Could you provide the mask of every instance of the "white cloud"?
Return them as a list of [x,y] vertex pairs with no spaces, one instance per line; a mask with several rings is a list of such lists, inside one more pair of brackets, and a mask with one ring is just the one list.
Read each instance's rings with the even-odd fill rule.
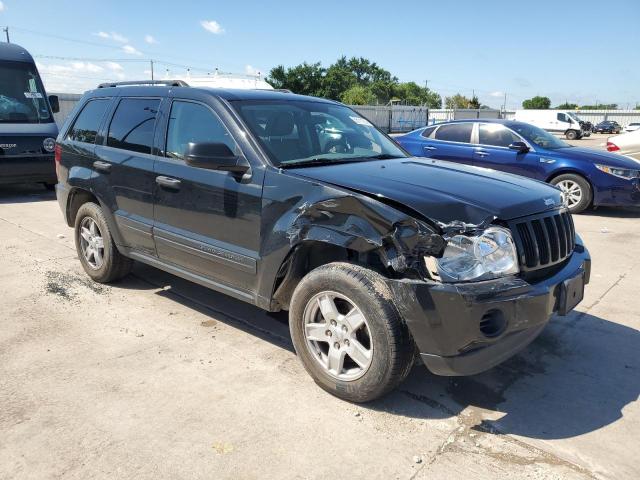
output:
[[95,88],[99,83],[108,81],[125,79],[126,75],[121,71],[108,71],[103,67],[94,63],[88,62],[69,62],[61,64],[43,64],[37,61],[37,66],[47,90],[51,92],[72,93],[81,93],[87,90]]
[[96,73],[100,72],[104,70],[104,68],[100,66],[90,62],[73,62],[71,65],[73,69],[78,72],[83,72]]
[[116,32],[109,32],[99,31],[98,33],[94,33],[94,35],[104,39],[107,39],[115,41],[119,43],[128,43],[128,39],[122,35]]
[[118,63],[109,61],[107,61],[106,63],[105,61],[105,65],[109,70],[116,71],[120,71],[124,70],[123,66]]
[[200,23],[203,28],[211,33],[215,34],[217,35],[222,34],[226,31],[224,29],[217,21],[213,20],[202,20]]
[[499,98],[497,97],[502,97],[504,96],[504,92],[500,91],[495,91],[490,93],[489,92],[489,96]]
[[141,52],[134,47],[130,45],[124,45],[122,48],[123,51],[128,54],[133,55],[141,56],[142,54],[142,52]]
[[5,10],[5,6],[3,2],[1,0],[0,3],[0,12],[4,11]]
[[156,39],[151,35],[147,34],[146,36],[145,34],[144,41],[148,44],[154,44],[158,43]]
[[246,65],[245,68],[245,72],[247,75],[251,75],[256,76],[261,74],[262,70],[251,65]]

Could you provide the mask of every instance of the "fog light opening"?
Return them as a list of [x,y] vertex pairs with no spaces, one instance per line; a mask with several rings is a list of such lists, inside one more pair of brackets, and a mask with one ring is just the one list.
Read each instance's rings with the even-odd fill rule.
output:
[[502,311],[493,309],[486,312],[481,319],[479,327],[483,335],[489,338],[496,337],[503,333],[506,327],[506,320]]

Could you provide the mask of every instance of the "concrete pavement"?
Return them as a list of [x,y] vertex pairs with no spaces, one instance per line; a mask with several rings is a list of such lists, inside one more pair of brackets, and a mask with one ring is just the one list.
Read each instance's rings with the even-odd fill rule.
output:
[[590,479],[631,479],[640,477],[637,447],[640,443],[640,321],[638,287],[640,276],[640,211],[604,209],[575,217],[577,228],[592,252],[594,272],[583,303],[568,317],[554,319],[541,336],[523,353],[485,374],[466,378],[444,378],[431,375],[419,364],[395,393],[369,405],[352,405],[325,394],[308,377],[292,352],[285,315],[272,315],[151,268],[139,265],[128,279],[108,287],[91,283],[77,260],[70,229],[65,226],[53,195],[36,187],[0,187],[0,418],[0,479],[89,478],[187,479],[196,478],[367,478]]

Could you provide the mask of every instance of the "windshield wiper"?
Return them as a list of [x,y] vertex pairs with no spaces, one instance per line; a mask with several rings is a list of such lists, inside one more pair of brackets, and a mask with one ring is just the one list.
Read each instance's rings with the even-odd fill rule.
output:
[[293,168],[298,167],[322,165],[335,164],[376,160],[403,158],[395,155],[383,154],[378,154],[380,155],[357,157],[327,158],[320,158],[322,157],[297,160],[290,160],[284,161],[279,164],[279,168]]

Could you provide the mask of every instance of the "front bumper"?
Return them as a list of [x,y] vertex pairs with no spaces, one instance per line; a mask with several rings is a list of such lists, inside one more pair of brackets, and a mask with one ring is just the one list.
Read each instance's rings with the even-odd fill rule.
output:
[[54,154],[43,154],[37,155],[0,155],[0,184],[37,182],[52,183],[56,183],[57,179],[55,169]]
[[[440,375],[472,375],[486,370],[502,362],[522,349],[538,335],[554,313],[560,313],[562,296],[566,294],[566,280],[581,276],[587,285],[590,274],[590,259],[588,251],[581,245],[576,245],[574,252],[566,264],[549,278],[531,284],[521,278],[509,277],[484,282],[451,284],[409,280],[388,280],[398,307],[413,336],[426,366],[434,373]],[[502,327],[488,336],[485,323],[487,318],[496,320]]]
[[635,207],[640,206],[640,178],[631,179],[631,180],[620,179],[604,173],[594,179],[594,196],[593,203],[597,206],[630,206]]

